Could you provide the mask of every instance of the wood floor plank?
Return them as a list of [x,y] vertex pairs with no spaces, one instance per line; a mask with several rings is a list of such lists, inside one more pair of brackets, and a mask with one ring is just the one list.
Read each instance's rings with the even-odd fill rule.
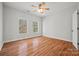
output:
[[38,37],[27,39],[17,41],[5,43],[1,51],[0,52],[0,56],[79,56],[79,50],[76,50],[72,43],[70,42],[65,41],[52,38],[44,37],[45,36],[41,36],[39,37]]

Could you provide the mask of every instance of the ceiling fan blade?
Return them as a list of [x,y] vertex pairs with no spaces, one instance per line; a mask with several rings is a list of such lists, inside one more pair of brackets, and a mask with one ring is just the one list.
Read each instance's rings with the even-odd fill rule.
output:
[[44,6],[44,7],[48,5],[44,2],[42,2],[42,6]]
[[40,4],[39,3],[38,8],[41,8],[42,4]]
[[44,10],[49,10],[49,8],[40,8]]
[[37,10],[32,10],[32,12],[37,12]]
[[39,9],[44,8],[48,5],[46,4],[39,4]]
[[32,5],[33,8],[37,8],[37,6]]
[[43,6],[42,4],[42,7],[46,7],[47,5],[48,4],[44,4]]
[[49,8],[45,8],[45,10],[49,10]]

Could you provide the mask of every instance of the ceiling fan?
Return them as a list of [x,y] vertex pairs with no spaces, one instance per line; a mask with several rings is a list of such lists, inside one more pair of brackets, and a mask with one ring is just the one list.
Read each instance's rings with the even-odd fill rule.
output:
[[50,9],[48,7],[47,9],[47,4],[44,2],[42,2],[36,6],[34,5],[32,5],[32,8],[38,8],[36,10],[32,10],[32,12],[40,12],[41,14],[45,14],[45,11]]

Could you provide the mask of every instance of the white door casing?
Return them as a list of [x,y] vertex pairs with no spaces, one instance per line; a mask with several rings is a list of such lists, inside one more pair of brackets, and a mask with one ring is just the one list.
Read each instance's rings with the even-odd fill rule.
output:
[[77,32],[78,34],[77,27],[78,27],[77,22],[78,18],[77,20],[77,10],[73,13],[72,26],[72,41],[73,45],[77,48],[75,49],[78,49],[78,45],[77,44],[78,39]]

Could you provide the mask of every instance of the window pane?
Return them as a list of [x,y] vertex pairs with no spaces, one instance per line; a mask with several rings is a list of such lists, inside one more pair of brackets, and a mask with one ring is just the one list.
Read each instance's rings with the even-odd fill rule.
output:
[[33,22],[33,32],[38,32],[38,23],[37,22]]

